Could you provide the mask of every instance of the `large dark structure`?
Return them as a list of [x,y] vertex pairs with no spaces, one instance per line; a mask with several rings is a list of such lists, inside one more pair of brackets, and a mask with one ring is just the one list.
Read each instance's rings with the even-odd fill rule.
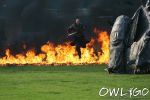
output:
[[145,5],[140,6],[138,10],[137,10],[132,18],[122,15],[117,18],[112,30],[110,37],[110,58],[108,70],[111,73],[149,73],[150,71],[150,53],[149,55],[150,47],[150,41],[149,43],[150,37],[150,9],[149,0],[145,3],[142,3]]

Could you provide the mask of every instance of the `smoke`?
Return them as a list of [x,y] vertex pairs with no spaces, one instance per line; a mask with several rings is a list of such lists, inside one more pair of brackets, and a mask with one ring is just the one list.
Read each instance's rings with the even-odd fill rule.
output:
[[121,14],[125,14],[129,16],[132,16],[134,12],[139,6],[140,2],[139,1],[141,0],[1,0],[0,3],[0,46],[5,48],[5,47],[14,45],[22,43],[28,44],[35,47],[40,45],[48,41],[52,41],[57,43],[62,42],[66,40],[65,36],[66,30],[69,25],[73,23],[73,22],[76,17],[80,17],[82,22],[87,26],[86,34],[89,34],[89,36],[92,36],[92,30],[95,26],[100,28],[104,30],[110,30],[114,20],[117,16]]

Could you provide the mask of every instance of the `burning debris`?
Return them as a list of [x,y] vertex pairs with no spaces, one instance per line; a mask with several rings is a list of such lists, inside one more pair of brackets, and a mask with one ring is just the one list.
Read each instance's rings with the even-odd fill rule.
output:
[[[107,32],[102,32],[98,30],[96,30],[97,38],[95,39],[93,38],[86,46],[86,48],[81,48],[81,50],[82,58],[80,59],[79,60],[78,55],[75,49],[75,46],[71,46],[69,41],[65,43],[58,45],[56,45],[50,42],[47,42],[45,45],[41,46],[41,53],[38,53],[38,55],[34,49],[33,49],[26,51],[28,52],[13,55],[10,49],[6,49],[5,54],[5,56],[0,58],[0,65],[4,66],[7,65],[65,65],[63,64],[68,65],[76,64],[74,65],[87,64],[107,64],[109,59],[109,36]],[[95,52],[94,44],[97,42],[101,50]]]

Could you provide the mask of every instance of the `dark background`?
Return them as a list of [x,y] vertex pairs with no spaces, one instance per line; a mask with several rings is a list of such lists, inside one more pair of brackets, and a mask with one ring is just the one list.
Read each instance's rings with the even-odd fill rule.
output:
[[76,17],[80,17],[82,22],[86,25],[86,33],[88,37],[92,37],[94,33],[92,32],[94,27],[98,27],[101,30],[105,30],[109,32],[110,32],[111,28],[116,17],[123,14],[127,15],[131,17],[139,6],[141,5],[140,0],[0,0],[0,51],[4,51],[2,50],[8,47],[14,49],[14,51],[18,52],[22,46],[23,44],[27,44],[29,48],[34,47],[39,48],[40,46],[48,41],[51,41],[55,43],[61,43],[64,41],[66,41],[65,36],[66,30],[69,25],[73,23]]

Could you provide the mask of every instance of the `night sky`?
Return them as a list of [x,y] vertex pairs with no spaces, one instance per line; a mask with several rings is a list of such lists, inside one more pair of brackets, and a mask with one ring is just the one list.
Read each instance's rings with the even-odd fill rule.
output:
[[140,0],[0,0],[0,44],[1,48],[6,48],[10,46],[11,46],[16,49],[19,48],[19,45],[25,44],[37,47],[43,44],[48,41],[51,41],[56,43],[60,43],[64,41],[66,41],[65,36],[66,30],[69,25],[73,23],[75,18],[77,17],[81,18],[82,23],[86,25],[86,30],[85,35],[86,33],[89,37],[90,36],[94,35],[92,31],[94,27],[99,27],[99,29],[104,30],[110,31],[114,21],[116,17],[123,14],[127,15],[131,17],[139,6],[140,6]]

